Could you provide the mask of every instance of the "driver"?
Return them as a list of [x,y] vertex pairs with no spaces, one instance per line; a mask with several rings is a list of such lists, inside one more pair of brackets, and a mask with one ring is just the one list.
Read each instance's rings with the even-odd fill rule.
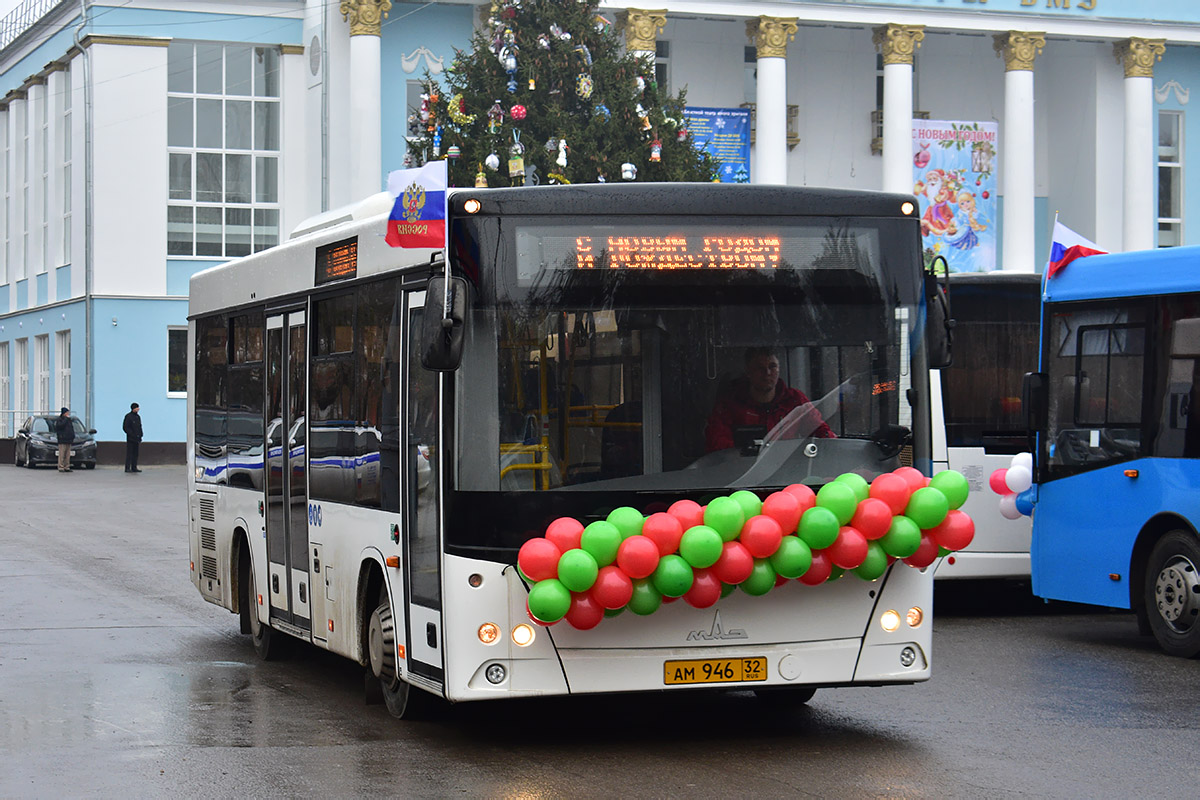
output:
[[[718,400],[709,418],[706,428],[706,450],[710,452],[734,447],[734,428],[762,425],[769,431],[794,409],[810,403],[806,395],[798,390],[787,386],[780,377],[780,362],[772,349],[767,347],[751,347],[745,351],[745,375],[736,381],[729,392]],[[821,438],[835,438],[835,434],[814,409],[816,426],[811,436]]]

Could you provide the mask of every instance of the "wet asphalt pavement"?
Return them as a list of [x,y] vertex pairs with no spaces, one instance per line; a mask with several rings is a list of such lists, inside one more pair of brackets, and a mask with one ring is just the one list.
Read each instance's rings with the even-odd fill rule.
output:
[[151,466],[138,476],[104,465],[93,472],[28,471],[5,465],[0,472],[0,797],[465,796],[498,797],[1122,797],[1200,794],[1200,661],[1170,658],[1137,634],[1132,615],[1031,600],[1026,587],[992,583],[942,586],[937,591],[932,681],[908,687],[820,690],[806,709],[790,710],[764,704],[748,693],[663,695],[500,702],[449,707],[431,721],[403,722],[364,702],[358,665],[308,647],[284,662],[260,663],[232,614],[204,602],[188,579],[184,468]]

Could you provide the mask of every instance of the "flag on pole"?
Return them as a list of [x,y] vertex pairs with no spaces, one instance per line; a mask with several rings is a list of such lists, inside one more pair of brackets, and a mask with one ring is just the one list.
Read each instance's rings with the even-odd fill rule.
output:
[[1053,240],[1049,262],[1046,269],[1047,278],[1051,278],[1074,260],[1092,255],[1107,254],[1107,251],[1102,250],[1094,243],[1086,239],[1060,223],[1056,219],[1054,227]]
[[447,164],[446,160],[435,160],[417,169],[395,170],[388,174],[388,191],[396,198],[389,217],[386,242],[393,247],[420,248],[439,248],[444,246],[446,210]]

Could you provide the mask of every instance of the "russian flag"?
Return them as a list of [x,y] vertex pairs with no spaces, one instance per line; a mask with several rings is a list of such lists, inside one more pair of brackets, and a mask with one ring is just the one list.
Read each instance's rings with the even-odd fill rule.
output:
[[388,191],[396,198],[389,217],[386,242],[393,247],[418,248],[441,248],[445,246],[446,191],[448,181],[446,160],[437,160],[428,163],[418,169],[396,170],[388,174]]
[[1056,220],[1054,228],[1052,248],[1046,272],[1048,278],[1052,277],[1074,260],[1088,256],[1108,253],[1098,248],[1096,244],[1079,235]]

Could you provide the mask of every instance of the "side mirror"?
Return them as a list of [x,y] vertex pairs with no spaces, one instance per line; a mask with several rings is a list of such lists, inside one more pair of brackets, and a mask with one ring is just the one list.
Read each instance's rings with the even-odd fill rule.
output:
[[468,285],[463,278],[437,276],[430,279],[427,289],[423,315],[420,342],[422,367],[432,371],[455,371],[460,364],[465,337],[464,327],[466,316]]
[[1025,413],[1027,429],[1032,433],[1043,430],[1048,426],[1048,384],[1046,372],[1029,372],[1024,375],[1022,391],[1022,402]]
[[930,361],[929,366],[935,369],[949,367],[952,363],[952,330],[955,324],[950,315],[950,307],[948,295],[944,287],[938,283],[936,276],[932,274],[925,274],[925,292],[927,313],[926,326],[926,335]]
[[95,429],[88,429],[88,433],[92,435],[95,435],[97,432],[97,430]]

